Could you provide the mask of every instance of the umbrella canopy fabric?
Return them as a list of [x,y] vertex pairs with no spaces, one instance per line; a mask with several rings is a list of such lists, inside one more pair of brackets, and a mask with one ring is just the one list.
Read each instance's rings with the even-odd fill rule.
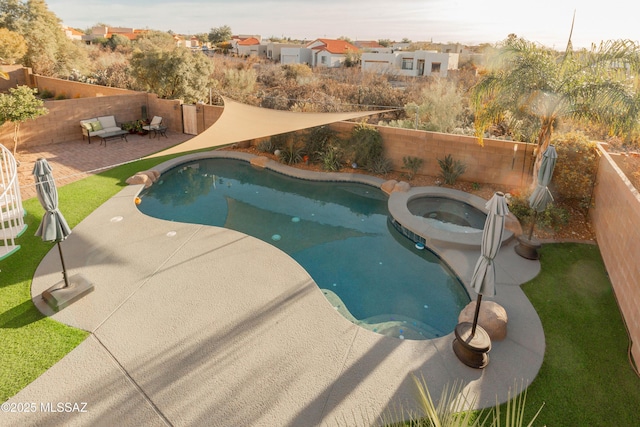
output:
[[45,158],[40,158],[35,163],[33,173],[36,183],[36,190],[37,196],[41,204],[45,211],[42,221],[36,231],[35,235],[41,237],[43,241],[51,241],[60,242],[66,239],[71,233],[71,229],[62,214],[58,208],[58,194],[53,177],[51,167]]
[[557,153],[553,145],[549,145],[543,154],[540,168],[538,172],[536,187],[530,197],[529,202],[530,207],[537,212],[543,212],[547,206],[553,199],[548,187],[553,175],[553,173],[557,159]]
[[477,261],[471,281],[472,288],[479,294],[495,295],[495,268],[493,260],[497,255],[501,245],[502,241],[506,216],[510,213],[503,193],[497,191],[486,205],[488,212],[483,231],[481,247],[481,255]]

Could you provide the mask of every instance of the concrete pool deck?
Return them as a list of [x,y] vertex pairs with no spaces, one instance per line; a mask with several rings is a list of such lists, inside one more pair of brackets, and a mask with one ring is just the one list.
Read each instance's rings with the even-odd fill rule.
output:
[[[459,361],[452,350],[453,333],[434,340],[412,341],[379,335],[354,325],[337,313],[305,270],[290,257],[269,244],[235,231],[216,227],[170,222],[148,217],[139,212],[133,201],[142,186],[128,186],[85,218],[62,245],[69,274],[80,274],[95,284],[95,291],[56,314],[41,301],[41,292],[62,279],[58,250],[50,251],[38,267],[32,285],[33,303],[57,321],[90,331],[90,337],[8,402],[56,403],[78,403],[86,412],[43,412],[3,415],[2,425],[214,425],[308,426],[367,425],[395,406],[411,407],[415,393],[411,375],[424,376],[432,396],[437,397],[444,386],[459,379],[470,393],[477,395],[479,406],[492,406],[497,399],[503,402],[516,382],[532,382],[543,361],[545,342],[540,319],[519,286],[539,274],[540,263],[519,257],[513,250],[513,241],[504,245],[495,261],[497,268],[497,296],[491,299],[504,306],[509,316],[508,337],[503,341],[493,343],[488,367],[482,370],[471,369]],[[437,252],[467,284],[480,252],[475,248],[440,247]]]

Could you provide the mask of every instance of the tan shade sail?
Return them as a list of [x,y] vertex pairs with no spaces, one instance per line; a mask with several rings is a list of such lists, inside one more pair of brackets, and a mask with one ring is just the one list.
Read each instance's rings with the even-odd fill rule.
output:
[[230,144],[237,142],[255,139],[314,127],[385,112],[390,110],[359,112],[329,113],[303,113],[268,109],[246,105],[223,97],[224,103],[224,109],[219,119],[210,127],[200,134],[183,143],[151,155],[146,158],[157,157]]

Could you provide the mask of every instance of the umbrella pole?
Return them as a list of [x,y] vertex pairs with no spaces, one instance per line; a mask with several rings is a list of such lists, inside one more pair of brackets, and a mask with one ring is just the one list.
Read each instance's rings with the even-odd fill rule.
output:
[[528,240],[530,241],[532,238],[534,227],[536,223],[537,219],[537,214],[538,214],[537,210],[534,210],[534,213],[532,221],[529,232]]
[[69,287],[69,284],[66,271],[66,267],[64,261],[63,254],[61,248],[60,242],[57,242],[57,244],[60,256],[62,267],[63,276],[65,284],[65,287]]
[[474,317],[471,334],[472,338],[475,334],[478,318],[479,316],[479,311],[482,298],[482,294],[478,294],[475,310]]

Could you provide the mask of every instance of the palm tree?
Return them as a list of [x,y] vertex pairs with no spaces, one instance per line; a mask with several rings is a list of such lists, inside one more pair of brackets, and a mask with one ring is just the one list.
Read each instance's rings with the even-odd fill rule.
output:
[[588,50],[573,51],[570,36],[565,52],[561,53],[510,34],[498,51],[496,65],[488,70],[472,89],[472,100],[475,110],[476,135],[481,143],[485,131],[493,124],[506,123],[516,139],[537,143],[537,154],[534,177],[537,173],[542,154],[550,143],[552,134],[563,118],[578,122],[604,125],[612,135],[631,136],[637,128],[640,109],[640,92],[637,77],[640,70],[640,45],[628,40],[606,41]]

